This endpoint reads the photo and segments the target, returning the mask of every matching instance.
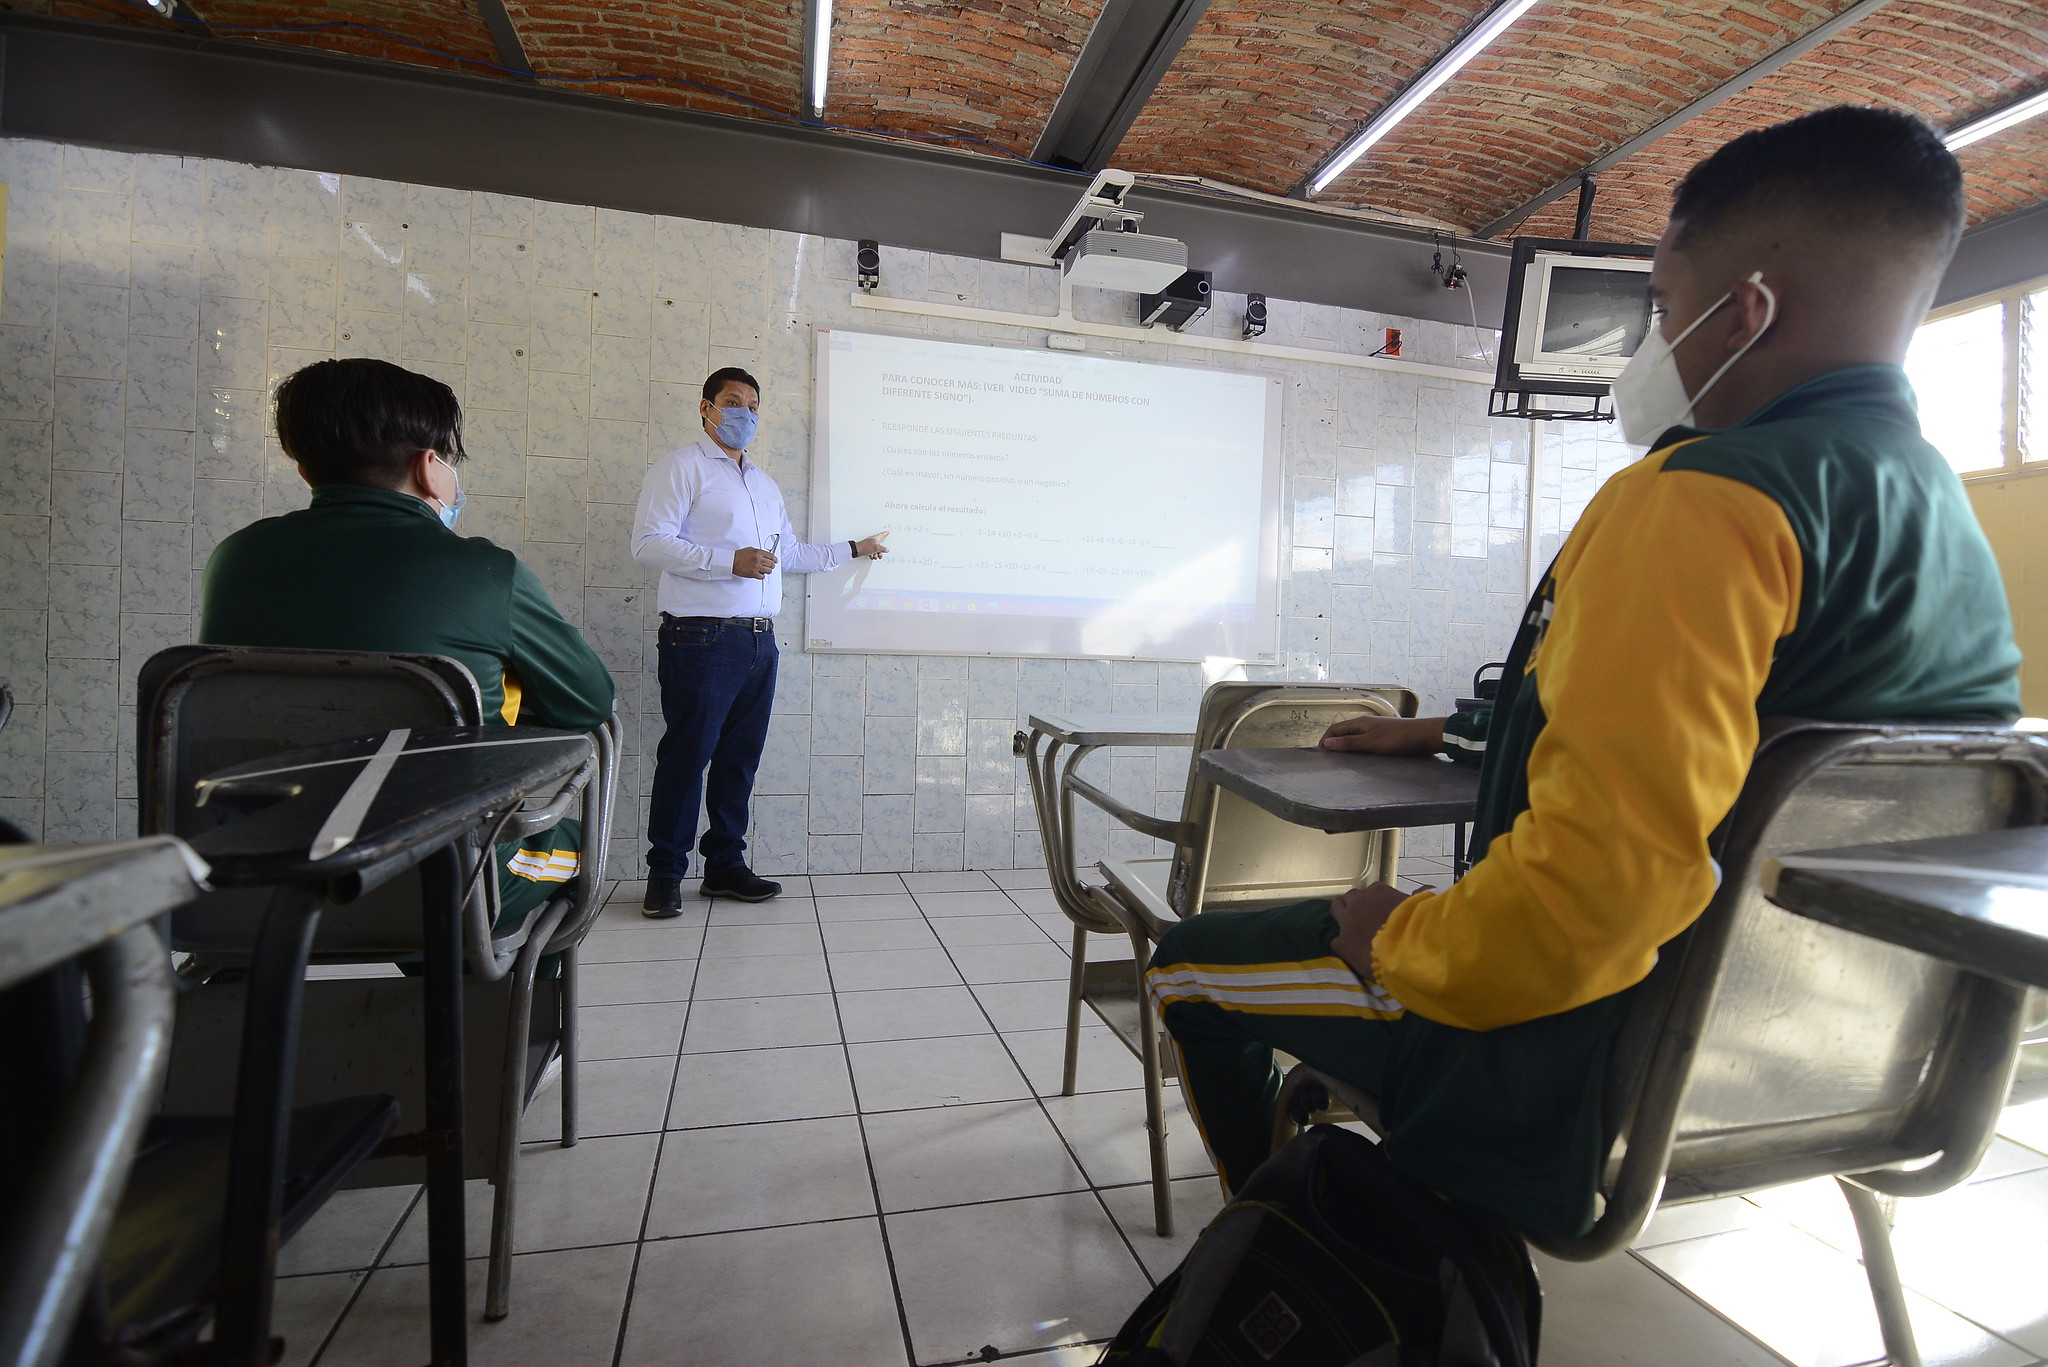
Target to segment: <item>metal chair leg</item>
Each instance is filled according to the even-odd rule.
[[[270,1360],[270,1334],[276,1256],[289,1138],[305,970],[321,909],[319,899],[298,888],[281,888],[274,893],[253,947],[236,1089],[220,1259],[219,1295],[215,1321],[215,1357],[225,1367],[266,1367]]]
[[[578,949],[573,946],[561,953],[561,976],[558,997],[562,1014],[560,1024],[561,1056],[560,1100],[561,1112],[561,1148],[574,1147],[577,1142],[578,1028]]]
[[[1301,1127],[1295,1117],[1298,1106],[1297,1096],[1311,1081],[1312,1071],[1304,1065],[1298,1064],[1284,1074],[1271,1117],[1272,1124],[1269,1154],[1276,1152],[1300,1133]]]
[[[100,1271],[100,1254],[138,1142],[161,1090],[175,1008],[169,961],[155,927],[144,923],[104,944],[92,954],[93,1019],[72,1092],[62,1104],[36,1162],[37,1171],[13,1220],[8,1267],[39,1270],[40,1276],[18,1276],[0,1287],[0,1360],[28,1367],[64,1361],[65,1341]],[[13,1003],[33,1015],[46,1002],[79,990],[76,974],[64,967],[9,990]]]
[[[1078,1056],[1088,931],[1077,924],[1073,931],[1072,952],[1065,1043],[1062,1095],[1073,1096],[1077,1087]]]
[[[501,1061],[499,1126],[493,1168],[494,1200],[485,1312],[486,1321],[502,1320],[510,1311],[509,1294],[516,1219],[516,1195],[521,1131],[529,1088],[528,1060],[534,990],[544,949],[570,909],[566,903],[552,902],[535,914],[538,924],[521,949],[512,969],[512,985],[504,1033],[505,1048]]]
[[[537,935],[523,947],[513,971],[515,976],[505,1030],[496,1152],[493,1165],[493,1212],[484,1317],[489,1321],[501,1320],[508,1314],[512,1251],[516,1224],[516,1193],[521,1129],[527,1085],[527,1057],[533,990],[542,939]]]
[[[1151,1008],[1144,979],[1150,949],[1141,936],[1132,934],[1139,1017],[1140,1053],[1146,1096],[1146,1117],[1157,1233],[1162,1237],[1171,1237],[1174,1229],[1170,1169],[1163,1089],[1164,1085],[1160,1045],[1160,1026]]]
[[[1923,1367],[1909,1315],[1907,1299],[1895,1262],[1890,1233],[1891,1221],[1890,1200],[1839,1176],[1836,1180],[1852,1211],[1862,1251],[1863,1261],[1890,1367]]]
[[[465,869],[456,845],[451,844],[429,856],[421,867],[424,911],[423,1009],[425,1022],[425,1118],[430,1367],[465,1367],[468,1342],[464,1158],[463,881]]]

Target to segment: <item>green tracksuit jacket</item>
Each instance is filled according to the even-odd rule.
[[[1599,1071],[1628,989],[1650,971],[1658,946],[1687,927],[1711,898],[1716,876],[1706,843],[1739,794],[1763,718],[2008,720],[2019,716],[2018,655],[1999,571],[1956,477],[1919,431],[1913,394],[1901,369],[1871,365],[1839,370],[1786,392],[1736,426],[1709,435],[1678,428],[1600,491],[1541,583],[1513,647],[1489,731],[1473,848],[1484,853],[1460,884],[1404,903],[1374,945],[1378,982],[1411,1013],[1396,1122],[1413,1167],[1439,1178],[1475,1162],[1497,1171],[1496,1203],[1519,1205],[1534,1222],[1567,1229],[1586,1223],[1599,1156]],[[1468,1124],[1500,1099],[1500,1079],[1584,1058],[1550,1083],[1555,1128],[1546,1136],[1506,1127],[1526,1148],[1506,1163],[1485,1158],[1500,1133],[1472,1134]]]
[[[1249,965],[1238,947],[1255,929],[1196,915],[1162,941],[1151,976],[1157,1001],[1295,1017],[1288,1038],[1306,1040],[1311,1018],[1349,1023],[1352,1055],[1372,1053],[1393,1161],[1421,1180],[1528,1225],[1574,1234],[1589,1225],[1603,1146],[1601,1087],[1609,1044],[1658,949],[1700,915],[1716,886],[1707,840],[1738,797],[1764,718],[2006,720],[2018,716],[2017,651],[1999,571],[1957,478],[1919,431],[1912,391],[1897,366],[1847,367],[1787,391],[1735,426],[1710,434],[1676,428],[1599,490],[1538,587],[1516,637],[1486,733],[1471,872],[1446,891],[1417,893],[1399,906],[1373,944],[1377,995],[1366,991],[1335,957]],[[1303,907],[1295,946],[1329,931]]]
[[[611,716],[615,687],[605,666],[574,625],[562,616],[535,575],[513,553],[479,537],[464,537],[446,529],[426,502],[397,491],[329,483],[314,489],[307,509],[258,521],[226,537],[210,556],[204,578],[199,639],[204,643],[445,655],[461,661],[477,680],[487,724],[529,723],[578,730],[592,729]],[[530,842],[526,852],[504,846],[503,913],[509,919],[526,913],[575,872],[576,822],[568,822]]]

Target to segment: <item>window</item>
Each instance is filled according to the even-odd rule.
[[[1918,330],[1904,364],[1917,396],[1923,432],[1960,475],[1979,476],[1996,474],[2036,462],[2048,462],[2048,289],[2038,282],[1955,306],[1938,314]]]
[[[1919,328],[1906,359],[1906,368],[1918,400],[1922,430],[1958,473],[1978,473],[2006,465],[2004,446],[2004,304],[2000,302],[1928,323]]]
[[[2048,288],[2028,294],[2022,303],[2019,356],[2019,407],[2018,442],[2022,461],[2048,461]]]

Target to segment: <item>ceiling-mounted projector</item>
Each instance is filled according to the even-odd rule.
[[[1082,234],[1062,258],[1064,277],[1074,285],[1155,294],[1187,272],[1188,248],[1179,240],[1129,231],[1097,229]]]
[[[1131,172],[1101,170],[1059,227],[1048,239],[1003,233],[1003,258],[1047,266],[1058,265],[1069,284],[1146,294],[1157,292],[1187,272],[1187,245],[1179,240],[1138,232],[1143,213],[1125,206],[1125,198],[1136,182]]]

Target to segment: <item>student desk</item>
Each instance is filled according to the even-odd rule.
[[[1029,716],[1029,730],[1015,732],[1012,753],[1026,763],[1047,868],[1056,905],[1078,926],[1104,931],[1103,915],[1082,892],[1073,852],[1072,825],[1073,792],[1069,784],[1079,763],[1097,748],[1115,746],[1168,748],[1194,745],[1198,717],[1192,713],[1129,714],[1107,713],[1061,713]],[[1070,751],[1061,762],[1062,749]]]
[[[94,951],[145,922],[198,895],[207,866],[174,837],[158,836],[102,844],[64,847],[0,845],[0,990],[8,989],[63,962]]]
[[[169,959],[150,921],[198,894],[207,869],[180,840],[161,836],[99,845],[57,848],[26,845],[0,847],[0,993],[26,985],[29,980],[73,959],[88,959],[93,971],[95,1037],[43,1149],[40,1189],[27,1193],[14,1217],[4,1277],[0,1277],[0,1360],[12,1364],[53,1364],[62,1357],[79,1305],[98,1275],[102,1246],[125,1186],[138,1141],[157,1101],[175,1002]]]
[[[1935,957],[1973,973],[2019,985],[2048,989],[2048,828],[2038,826],[1783,856],[1768,863],[1761,882],[1767,899],[1787,911]]]
[[[466,1359],[466,1314],[463,1143],[463,916],[469,879],[458,841],[515,808],[531,794],[552,791],[594,758],[594,744],[585,733],[538,728],[442,727],[395,731],[293,751],[219,771],[198,781],[208,803],[243,812],[192,840],[221,887],[279,887],[295,890],[311,906],[346,916],[346,904],[415,865],[421,866],[425,921],[423,947],[426,1113],[420,1133],[393,1137],[425,1155],[432,1360],[436,1367],[459,1367]],[[302,967],[312,934],[309,920],[297,947]]]
[[[1465,872],[1465,826],[1474,819],[1478,789],[1478,770],[1433,756],[1391,756],[1329,751],[1318,748],[1258,749],[1204,750],[1196,760],[1201,776],[1287,822],[1334,833],[1448,824],[1455,826],[1454,875]]]

